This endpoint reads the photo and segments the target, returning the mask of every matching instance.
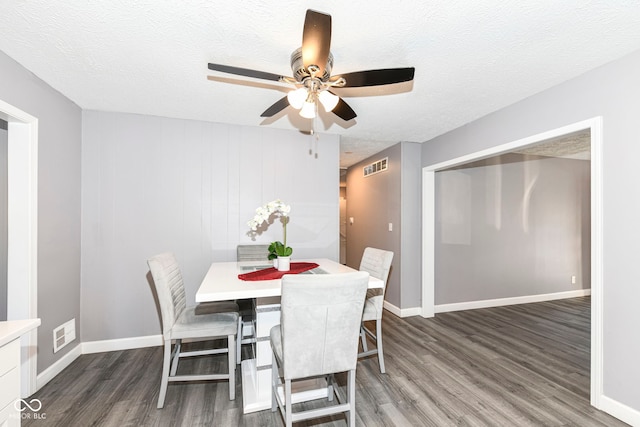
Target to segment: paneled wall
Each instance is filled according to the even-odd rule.
[[[237,243],[252,243],[246,223],[252,218],[257,207],[278,197],[292,206],[291,219],[287,229],[288,245],[294,248],[293,258],[324,257],[338,261],[339,244],[339,138],[332,135],[320,135],[318,159],[309,154],[310,138],[298,132],[106,112],[84,111],[83,116],[82,208],[82,306],[83,342],[160,334],[160,322],[148,277],[147,258],[162,251],[174,251],[183,269],[188,301],[194,302],[196,289],[212,261],[234,261]],[[276,221],[254,243],[266,243],[282,239],[282,227]]]

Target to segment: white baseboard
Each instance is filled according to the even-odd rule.
[[[148,336],[126,338],[109,340],[84,342],[82,344],[82,354],[88,354],[104,352],[126,350],[140,348],[159,346],[163,345],[162,335],[154,335]]]
[[[467,310],[512,305],[548,301],[560,299],[580,297],[591,295],[591,289],[578,290],[561,292],[526,296],[514,297],[494,299],[447,304],[435,305],[435,313],[441,313],[455,311]]]
[[[409,308],[405,309],[401,309],[385,300],[383,306],[387,310],[393,314],[401,318],[415,316],[421,314],[421,308],[419,307]]]
[[[600,407],[599,409],[632,426],[640,426],[640,411],[636,410],[625,405],[606,396],[602,395],[600,398]]]
[[[42,372],[36,376],[36,391],[39,390],[78,358],[82,353],[82,344],[78,344],[62,357]]]

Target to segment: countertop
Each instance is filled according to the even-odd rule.
[[[37,318],[35,319],[5,321],[0,321],[0,347],[1,347],[37,327],[41,324],[41,320]]]

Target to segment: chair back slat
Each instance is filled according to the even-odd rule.
[[[167,252],[150,258],[147,262],[151,272],[160,304],[163,328],[163,336],[169,334],[178,317],[182,314],[186,306],[186,298],[183,279],[178,263],[173,253]]]
[[[237,261],[268,261],[269,249],[269,245],[237,245]]]
[[[369,247],[364,250],[359,270],[369,272],[371,276],[383,280],[385,289],[387,283],[392,261],[394,256],[393,252]]]
[[[356,368],[360,325],[369,276],[368,272],[353,272],[355,273],[320,275],[284,275],[282,281],[281,314],[281,325],[282,347],[284,363],[283,370],[284,378],[301,378],[350,370]]]

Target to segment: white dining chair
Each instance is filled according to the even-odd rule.
[[[364,251],[359,270],[368,272],[371,276],[379,279],[383,281],[383,288],[368,289],[362,318],[361,333],[361,342],[363,351],[357,355],[360,358],[376,354],[378,358],[380,371],[382,373],[386,373],[384,362],[382,332],[382,317],[385,291],[394,253],[389,251],[368,247]],[[367,336],[371,338],[376,343],[376,349],[368,350],[367,340]],[[375,333],[364,325],[369,321],[375,321],[376,325],[376,331]]]
[[[269,251],[269,245],[261,244],[242,244],[237,246],[237,261],[241,262],[244,261],[268,261]]]
[[[162,321],[162,329],[164,344],[164,353],[161,383],[157,406],[163,408],[169,382],[186,381],[229,380],[229,400],[235,400],[235,337],[237,333],[238,319],[238,313],[234,311],[226,312],[218,311],[207,314],[196,314],[193,306],[187,307],[183,280],[180,268],[173,253],[163,253],[150,258],[147,262],[152,276],[160,306]],[[228,372],[220,374],[193,375],[177,375],[179,359],[184,357],[210,355],[228,353]],[[182,351],[182,340],[197,341],[211,340],[220,338],[227,339],[227,347],[193,351]],[[218,310],[224,310],[224,303],[217,306]],[[215,305],[209,305],[210,310],[214,310]]]
[[[357,361],[359,329],[369,277],[367,271],[339,274],[297,275],[284,275],[282,279],[281,312],[280,325],[274,326],[269,333],[272,350],[272,411],[280,410],[287,427],[297,421],[348,412],[347,425],[355,425],[355,381]],[[311,410],[292,412],[292,384],[299,380],[324,376],[327,382],[327,405]],[[342,397],[334,380],[333,373],[347,372],[347,395]],[[333,401],[336,395],[338,402]]]
[[[256,342],[255,331],[253,322],[254,318],[254,299],[238,299],[234,301],[239,307],[239,336],[237,341],[236,356],[237,364],[240,364],[242,359],[241,351],[242,345],[249,344],[253,344]],[[254,261],[261,261],[270,262],[268,258],[269,254],[269,245],[257,244],[255,245],[243,244],[237,246],[237,262]]]

